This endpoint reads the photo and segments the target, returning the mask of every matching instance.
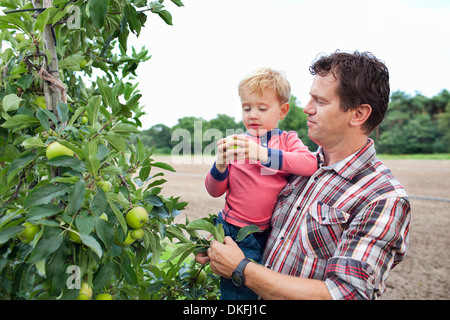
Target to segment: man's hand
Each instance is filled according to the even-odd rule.
[[[209,260],[211,268],[214,273],[226,278],[231,278],[232,272],[235,270],[239,263],[245,256],[241,249],[237,245],[231,238],[227,236],[224,240],[224,243],[222,244],[215,240],[211,241],[210,247],[207,251],[207,257],[201,254],[202,253],[197,254],[196,259],[197,262],[202,263],[201,261],[205,261]]]

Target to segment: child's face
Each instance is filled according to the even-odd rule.
[[[263,91],[262,96],[257,93],[252,93],[247,89],[242,89],[240,94],[242,109],[242,116],[243,122],[249,133],[255,136],[261,136],[273,129],[277,128],[279,120],[283,119],[286,115],[289,109],[289,103],[281,104],[277,97],[274,89],[267,89]]]

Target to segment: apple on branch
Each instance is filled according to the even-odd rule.
[[[95,299],[96,300],[113,300],[113,298],[110,294],[106,293],[102,293],[102,294],[97,295]]]
[[[22,225],[26,228],[20,232],[18,236],[21,241],[26,244],[29,244],[34,238],[37,233],[40,229],[39,227],[29,222],[26,222]]]
[[[129,227],[133,229],[140,229],[144,227],[148,220],[148,213],[146,209],[142,207],[135,207],[128,212],[126,216],[126,221]]]
[[[55,141],[50,144],[47,147],[46,151],[46,155],[49,160],[55,157],[63,155],[74,156],[74,151],[62,145],[56,141]]]
[[[78,296],[77,299],[78,300],[90,300],[92,296],[92,289],[89,285],[88,283],[84,282],[81,285],[80,291]]]

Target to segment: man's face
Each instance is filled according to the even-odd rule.
[[[311,87],[310,93],[311,99],[305,107],[304,111],[308,116],[308,120],[307,124],[309,128],[308,134],[312,141],[325,148],[332,148],[342,141],[349,129],[350,112],[343,112],[340,108],[340,99],[337,93],[338,80],[334,78],[331,72],[327,75],[323,77],[318,75],[315,76]]]
[[[262,94],[252,93],[246,89],[242,89],[240,94],[242,109],[242,120],[249,133],[255,136],[260,136],[277,127],[279,120],[284,118],[288,112],[289,106],[288,104],[281,105],[276,95],[275,90],[269,89],[264,90]]]

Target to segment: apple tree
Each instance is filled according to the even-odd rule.
[[[185,258],[199,246],[196,231],[174,223],[174,219],[188,205],[177,197],[163,195],[164,171],[174,169],[168,164],[154,161],[151,157],[155,150],[147,148],[138,140],[136,144],[128,143],[131,136],[139,132],[140,118],[144,113],[135,72],[140,64],[151,57],[146,49],[129,48],[127,41],[132,34],[139,36],[147,20],[160,17],[168,24],[172,25],[172,18],[162,1],[132,0],[0,0],[3,13],[0,17],[0,39],[1,45],[0,86],[0,299],[93,299],[97,296],[118,299],[173,299],[214,297],[218,282],[213,276],[203,277],[203,270]],[[178,7],[183,5],[180,0],[170,0]],[[164,170],[154,175],[152,167]]]

